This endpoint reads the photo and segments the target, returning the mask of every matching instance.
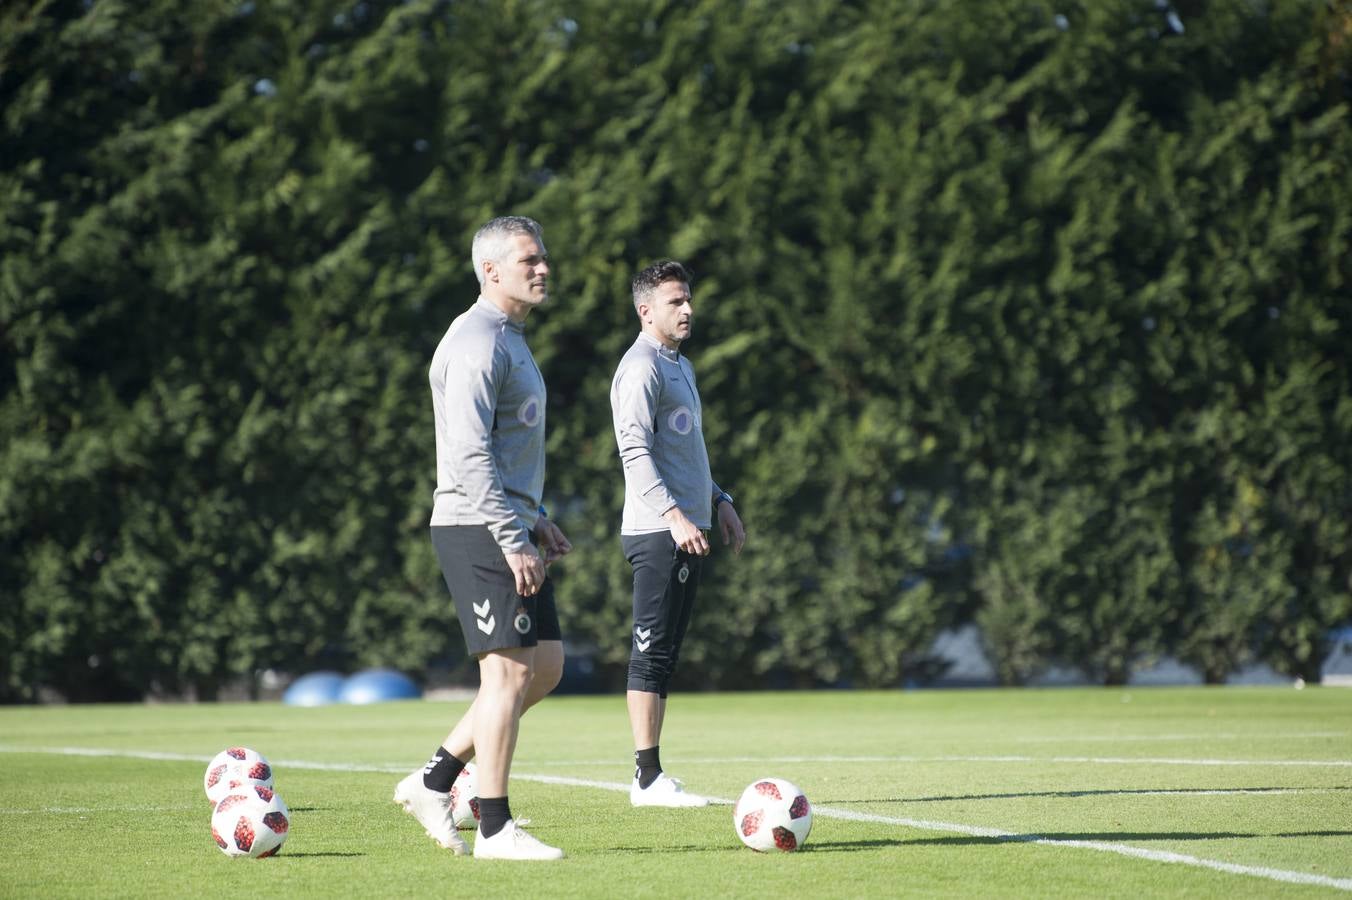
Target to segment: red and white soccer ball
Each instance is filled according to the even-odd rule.
[[[271,788],[273,784],[273,775],[271,766],[263,756],[250,748],[236,746],[228,748],[217,754],[208,765],[204,777],[204,788],[207,798],[215,805],[233,789],[249,786],[262,786]]]
[[[800,849],[808,838],[812,823],[811,805],[803,792],[793,784],[781,778],[767,777],[752,782],[743,792],[734,809],[734,827],[738,836],[746,846],[761,852],[792,851]]]
[[[450,788],[451,810],[454,824],[456,828],[476,829],[480,818],[476,771],[473,764],[469,762],[461,771]]]
[[[231,857],[263,858],[276,854],[288,836],[290,828],[290,816],[288,808],[279,795],[268,786],[250,785],[230,792],[217,803],[211,818],[212,835],[222,852]]]

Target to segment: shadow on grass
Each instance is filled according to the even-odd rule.
[[[802,852],[820,853],[825,852],[853,852],[882,849],[882,848],[907,846],[916,842],[897,839],[887,839],[844,841],[817,841],[809,839],[802,849]]]
[[[278,852],[278,858],[322,858],[326,857],[341,858],[363,857],[367,854],[356,852]]]
[[[700,852],[706,852],[722,850],[742,849],[739,847],[711,846],[707,844],[686,844],[678,845],[664,844],[660,846],[649,845],[643,846],[624,845],[605,848],[605,852],[642,853]]]
[[[915,842],[898,839],[886,839],[847,841],[821,841],[810,838],[799,852],[843,852],[873,850],[890,847],[903,847]],[[632,853],[642,854],[646,853],[701,852],[705,853],[722,851],[731,854],[776,855],[774,853],[760,854],[740,844],[712,846],[708,845],[688,845],[667,846],[618,846],[607,848],[605,852]]]
[[[1309,788],[1277,787],[1253,787],[1231,788],[1118,789],[1024,792],[956,795],[945,795],[883,799],[825,800],[817,801],[820,806],[874,803],[914,803],[1037,798],[1074,798],[1092,796],[1135,795],[1182,795],[1202,793],[1215,794],[1284,793],[1303,790],[1327,792],[1352,792],[1352,787],[1320,787]]]

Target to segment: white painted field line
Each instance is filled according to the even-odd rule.
[[[810,764],[817,763],[870,763],[887,762],[910,763],[959,762],[984,763],[1072,763],[1102,765],[1169,765],[1215,767],[1315,767],[1352,768],[1352,760],[1277,760],[1135,757],[1038,756],[1020,755],[948,755],[926,756],[904,755],[859,755],[779,756],[760,755],[756,756],[682,757],[682,763],[692,765],[712,765],[754,763]],[[50,747],[31,747],[0,745],[0,752],[29,752],[64,755],[111,756],[170,761],[210,761],[208,756],[147,751],[127,751],[96,748]],[[330,768],[341,771],[404,772],[405,768],[375,765],[357,770],[346,764],[333,764],[321,762],[275,760],[273,764],[318,769]],[[549,767],[619,767],[624,760],[607,759],[603,760],[537,760],[528,764]]]
[[[813,806],[813,816],[851,821],[902,826],[919,830],[945,832],[1005,841],[1084,849],[1118,854],[1155,862],[1186,865],[1281,882],[1313,885],[1352,892],[1352,878],[1337,878],[1260,866],[1247,866],[1165,851],[1152,850],[1114,842],[1044,838],[1034,834],[1023,834],[992,828],[937,821],[885,816],[829,807]],[[29,748],[0,745],[0,752],[39,753],[58,755],[146,759],[160,761],[210,761],[208,756],[142,751],[68,747]],[[409,766],[327,763],[296,760],[276,760],[273,764],[278,767],[334,771],[395,773],[409,771]],[[628,792],[629,784],[524,773],[512,777],[531,782]],[[729,805],[733,802],[723,798],[711,798],[716,804]]]
[[[192,806],[185,804],[168,806],[148,805],[130,805],[101,807],[97,809],[85,807],[65,807],[53,806],[37,808],[8,808],[0,807],[0,815],[22,815],[45,814],[59,815],[74,814],[79,815],[130,812],[173,812],[204,808],[200,805]]]
[[[1347,737],[1348,731],[1331,732],[1313,732],[1273,734],[1240,733],[1232,732],[1183,734],[1097,735],[1025,736],[1009,738],[1016,743],[1058,743],[1103,742],[1160,742],[1226,740],[1251,740],[1256,741],[1279,740],[1296,740]]]
[[[1314,788],[1272,789],[1212,789],[1151,791],[1147,790],[1064,792],[1065,797],[1090,796],[1119,793],[1135,796],[1186,796],[1271,795],[1301,795],[1339,793],[1338,789]],[[99,814],[123,812],[167,812],[188,810],[196,807],[184,804],[170,806],[136,805],[92,808],[88,807],[62,807],[20,808],[0,807],[0,816],[47,814]],[[628,792],[629,785],[619,783],[541,775],[523,774],[514,777],[539,783],[581,787],[590,787],[618,792]],[[289,768],[300,768],[318,770],[353,771],[355,767],[344,765],[287,761],[282,764]],[[370,767],[371,772],[403,772],[401,767]],[[710,798],[715,805],[731,805],[732,801],[719,798]]]
[[[1081,757],[1057,756],[1045,761],[1103,764],[1136,764],[1198,766],[1249,766],[1272,767],[1352,767],[1352,760],[1235,760],[1213,759],[1105,757]],[[1035,759],[1021,759],[1017,761],[1040,761]]]
[[[682,763],[692,765],[713,765],[755,763],[809,764],[816,763],[925,763],[946,762],[997,763],[1051,763],[1177,765],[1183,766],[1320,767],[1352,768],[1352,760],[1268,760],[1140,757],[1100,757],[1005,755],[947,755],[941,756],[867,755],[759,756],[681,757]],[[617,760],[534,760],[531,765],[568,767],[585,766],[616,766]]]
[[[1164,863],[1180,864],[1289,883],[1314,885],[1352,892],[1352,878],[1336,878],[1262,866],[1249,866],[1201,858],[1185,854],[1146,849],[1120,843],[1084,840],[1051,839],[1032,834],[1021,834],[994,829],[925,820],[918,820],[823,808],[814,806],[813,815],[863,822],[897,825],[923,830],[949,832],[1016,843],[1031,843],[1052,846],[1077,848],[1111,853]]]
[[[1100,790],[1086,791],[1069,791],[1057,792],[1057,796],[1073,797],[1084,796],[1101,796],[1109,794],[1135,796],[1210,796],[1255,795],[1269,796],[1280,795],[1297,795],[1345,793],[1352,789],[1346,788],[1235,788],[1233,789],[1179,789],[1141,790],[1127,789],[1115,791]]]

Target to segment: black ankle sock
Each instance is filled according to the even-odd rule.
[[[484,837],[491,837],[498,833],[512,817],[510,812],[508,796],[497,798],[479,797],[480,820],[479,825],[479,832]]]
[[[635,751],[636,770],[635,775],[641,789],[646,789],[658,778],[662,771],[659,759],[659,748],[656,746],[649,748]]]
[[[424,768],[423,773],[423,783],[427,789],[443,793],[449,792],[452,784],[456,778],[465,767],[466,763],[458,759],[443,747],[439,747]]]

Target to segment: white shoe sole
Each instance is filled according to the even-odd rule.
[[[647,789],[643,789],[638,786],[637,778],[631,783],[630,796],[631,805],[635,807],[687,808],[705,807],[710,804],[709,799],[700,795],[685,792],[679,780],[670,778],[664,774]]]
[[[563,851],[540,842],[515,825],[514,820],[510,820],[503,831],[491,838],[484,838],[477,829],[473,856],[477,859],[488,859],[522,861],[548,861],[562,859],[564,855]],[[509,834],[520,831],[526,840],[520,844],[513,840],[501,840],[498,835]]]
[[[498,854],[489,852],[472,854],[475,859],[522,861],[551,861],[565,858],[561,850],[555,855],[530,855]]]
[[[416,814],[412,799],[404,790],[405,782],[401,781],[396,787],[393,799],[423,827],[427,836],[441,847],[450,850],[455,856],[464,856],[469,854],[470,850],[468,843],[453,829],[449,835],[449,842],[444,840],[423,824]]]

